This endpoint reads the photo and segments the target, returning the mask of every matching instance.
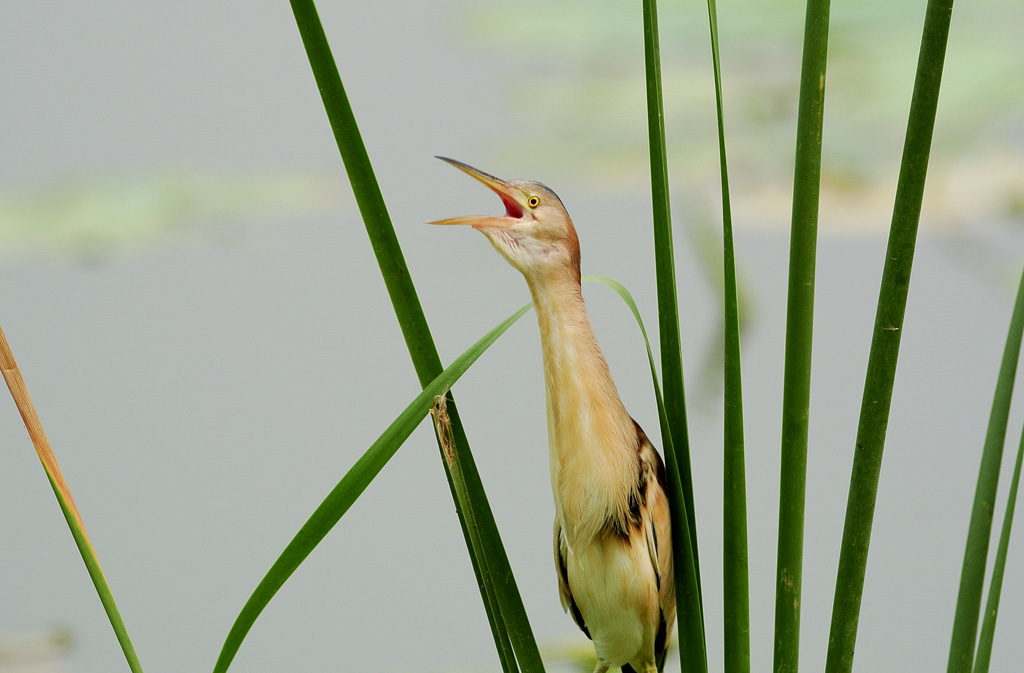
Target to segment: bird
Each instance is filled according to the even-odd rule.
[[[456,217],[430,222],[439,225],[467,225],[483,233],[505,260],[525,277],[537,316],[542,345],[551,481],[555,509],[554,552],[560,602],[586,636],[592,640],[597,660],[594,673],[603,673],[612,667],[621,667],[625,673],[661,673],[676,612],[669,506],[664,462],[641,428],[626,411],[594,333],[582,296],[579,238],[562,200],[551,189],[535,181],[506,181],[453,159],[437,157],[475,178],[496,193],[505,206],[505,215]]]

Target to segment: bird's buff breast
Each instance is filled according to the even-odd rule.
[[[650,624],[657,624],[657,614],[648,614],[652,608],[657,611],[658,601],[656,581],[645,545],[631,545],[629,540],[609,533],[594,539],[589,543],[568,552],[566,562],[569,587],[591,634],[598,657],[617,666],[635,660],[650,649],[655,635],[650,628]]]
[[[581,387],[564,386],[548,394],[555,399],[549,400],[549,434],[551,481],[556,513],[570,547],[588,543],[614,522],[621,521],[626,514],[630,494],[636,483],[637,460],[635,430],[631,436],[632,424],[624,410],[603,400],[596,400]]]

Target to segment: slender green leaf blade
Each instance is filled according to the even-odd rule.
[[[656,267],[658,295],[660,346],[668,427],[662,433],[671,435],[671,442],[666,441],[666,464],[670,485],[669,499],[673,526],[673,551],[675,560],[680,641],[687,644],[680,649],[682,670],[687,673],[707,671],[707,662],[695,513],[686,413],[669,196],[656,0],[644,0],[643,9],[646,81]],[[693,578],[688,576],[692,567]]]
[[[647,333],[638,309],[631,295],[623,285],[610,277],[598,275],[583,276],[583,281],[598,282],[614,290],[631,310],[642,334],[648,355],[666,456],[670,456],[673,450],[668,414],[658,377],[655,361]],[[695,551],[690,544],[691,539],[689,523],[686,517],[678,517],[672,521],[673,546],[677,591],[682,591],[691,601],[685,605],[692,605],[694,597],[698,596],[699,589],[696,571],[693,562]],[[706,670],[706,654],[703,654],[703,632],[696,632],[697,624],[692,615],[679,614],[677,618],[680,625],[680,641],[685,644],[680,647],[681,664],[685,670]],[[678,472],[676,481],[669,480],[669,497],[681,498],[682,494],[679,487]],[[700,647],[697,653],[687,651],[687,647],[694,642]],[[699,668],[702,664],[699,656],[704,656],[703,669]],[[676,553],[678,545],[682,547],[682,553]],[[670,463],[665,466],[671,472],[672,468]],[[684,603],[677,600],[681,610]]]
[[[873,332],[859,422],[835,593],[826,665],[826,673],[845,673],[852,670],[853,659],[876,495],[904,318],[939,92],[952,5],[951,0],[929,0],[927,9],[911,106]]]
[[[634,299],[628,289],[618,281],[610,277],[602,275],[586,275],[582,277],[582,282],[594,282],[602,284],[615,291],[631,311],[637,323],[644,341],[649,360],[657,403],[659,407],[659,413],[666,415],[662,394],[655,361],[646,329]]]
[[[792,217],[783,393],[779,521],[776,586],[774,671],[798,671],[799,652],[806,472],[810,395],[817,223],[819,203],[824,96],[830,9],[829,0],[807,0],[801,78],[799,96]]]
[[[432,408],[436,396],[443,394],[461,377],[483,352],[532,306],[527,304],[489,332],[461,355],[446,369],[425,387],[358,460],[317,508],[287,546],[255,589],[231,628],[214,669],[214,673],[226,671],[251,627],[273,597],[298,567],[343,516]]]
[[[723,546],[724,669],[726,673],[750,673],[749,579],[748,564],[746,487],[743,423],[739,309],[727,160],[716,1],[708,0],[708,7],[716,96],[722,191],[723,221],[724,361]]]
[[[986,433],[965,549],[950,649],[949,671],[971,671],[972,662],[976,671],[980,662],[987,669],[988,653],[979,652],[976,663],[974,651],[994,509],[1009,417],[1013,389],[1018,367],[1024,324],[1024,275],[1022,275],[1003,352]],[[993,573],[993,584],[990,588],[990,604],[993,600],[998,604],[998,591]],[[1008,504],[1007,517],[1012,520],[1012,506]],[[991,630],[986,650],[991,647]],[[1009,532],[1004,519],[1005,535]],[[994,613],[990,625],[994,629]],[[986,622],[990,614],[986,610]]]
[[[1000,539],[994,564],[987,602],[975,660],[974,673],[988,673],[1000,598],[1015,507],[1024,457],[1024,431],[1023,429],[1011,482]]]
[[[671,434],[668,430],[668,416],[657,371],[657,367],[651,347],[648,335],[637,306],[632,296],[626,288],[616,280],[607,276],[599,275],[587,275],[582,277],[583,282],[595,282],[600,283],[610,288],[617,293],[630,309],[637,323],[644,341],[649,361],[656,400],[663,437],[663,441],[666,445],[664,452],[668,453],[672,438]]]

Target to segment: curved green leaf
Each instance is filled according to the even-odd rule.
[[[636,304],[628,290],[618,281],[610,277],[602,275],[586,275],[581,278],[585,282],[594,282],[602,284],[610,288],[617,293],[630,309],[638,325],[645,343],[646,350],[648,355],[656,399],[663,426],[667,416],[656,364],[651,347],[648,335]],[[666,442],[671,442],[671,436],[662,440]]]
[[[965,548],[950,648],[949,667],[951,671],[970,671],[973,662],[975,671],[987,670],[995,619],[994,606],[985,612],[986,618],[976,658],[974,652],[993,517],[1013,391],[1024,333],[1024,274],[1022,274],[1009,326],[993,398],[981,459]],[[994,568],[989,601],[997,606],[1002,573]],[[1013,506],[1011,497],[1004,522],[1003,536],[1008,538]],[[1006,554],[1001,539],[1000,550]],[[1015,483],[1011,491],[1015,496]]]
[[[482,353],[533,305],[526,304],[468,349],[437,377],[429,383],[369,448],[328,495],[290,542],[253,592],[230,630],[214,669],[215,673],[226,671],[254,622],[277,592],[362,493],[432,408],[436,397],[451,387],[468,369]]]
[[[724,407],[723,488],[723,563],[724,671],[728,673],[750,673],[749,581],[747,531],[747,515],[740,346],[740,321],[727,161],[716,2],[708,0],[708,9],[716,96],[723,214],[723,287],[724,309],[723,332]]]
[[[703,644],[703,620],[699,607],[699,580],[693,560],[697,556],[692,544],[691,528],[687,517],[673,517],[673,547],[676,582],[682,594],[690,598],[690,604],[684,603],[676,597],[679,604],[678,618],[681,640],[688,643],[698,643],[700,647],[680,648],[681,664],[684,671],[707,670],[706,649]],[[647,333],[638,309],[631,295],[623,285],[610,277],[599,275],[583,276],[584,281],[601,283],[612,289],[623,299],[634,315],[644,340],[649,360],[662,434],[663,449],[666,457],[671,456],[674,448],[669,415],[658,378],[657,369]],[[669,497],[681,500],[683,496],[678,479],[669,479]],[[666,458],[667,467],[671,473],[670,459]]]
[[[994,637],[994,633],[1006,563],[1010,535],[1024,457],[1024,431],[1022,436],[1017,455],[1004,517],[1003,525],[994,565],[986,609],[978,644],[973,673],[988,673]]]
[[[1008,551],[1009,540],[1011,532],[1024,455],[1024,431],[1022,431],[1005,511],[1002,529],[993,568],[989,592],[976,654],[973,673],[988,673],[995,628]]]

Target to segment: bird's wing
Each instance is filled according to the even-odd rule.
[[[647,516],[643,526],[649,553],[658,583],[661,617],[656,636],[655,649],[658,670],[662,671],[668,647],[667,635],[673,626],[676,612],[675,589],[671,536],[671,524],[667,496],[667,475],[662,459],[640,427],[636,425],[638,437],[638,452],[646,483],[645,493],[646,497],[645,509]]]
[[[558,579],[559,595],[563,610],[570,612],[575,622],[587,637],[591,639],[591,634],[586,626],[581,612],[572,595],[568,580],[567,557],[567,544],[560,524],[556,517],[554,525],[554,550]]]

